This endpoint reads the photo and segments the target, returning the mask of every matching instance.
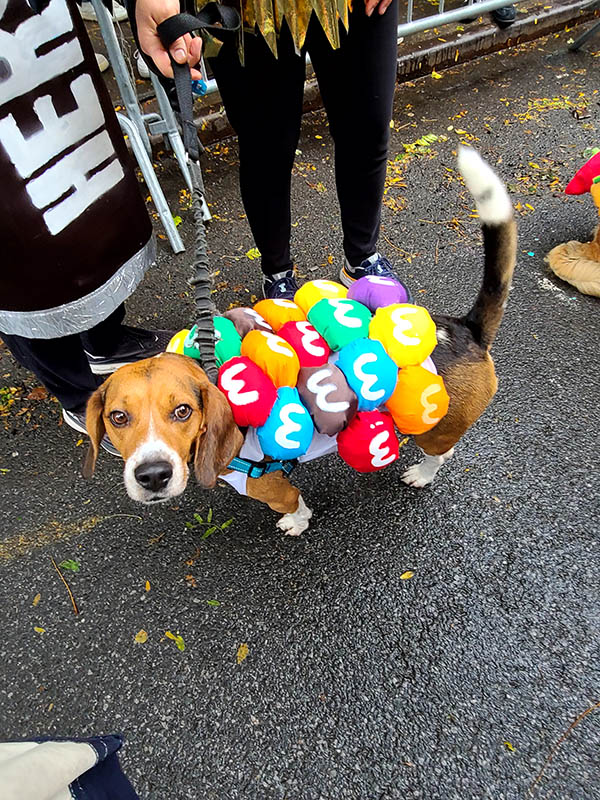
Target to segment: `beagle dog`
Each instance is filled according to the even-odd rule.
[[[87,409],[87,428],[92,442],[82,471],[87,478],[92,475],[104,432],[124,457],[124,484],[130,497],[145,504],[169,500],[185,491],[191,463],[198,483],[207,489],[215,486],[219,475],[227,479],[228,466],[245,442],[223,393],[210,383],[197,361],[182,355],[167,353],[119,368],[90,398]],[[473,308],[462,318],[434,314],[437,344],[432,356],[450,398],[448,412],[434,428],[414,437],[425,458],[405,471],[401,479],[412,487],[424,487],[432,481],[441,466],[451,458],[457,442],[488,406],[497,389],[497,381],[490,350],[502,318],[510,288],[516,257],[516,228],[511,202],[500,179],[473,149],[460,148],[458,163],[466,184],[474,198],[482,225],[484,252],[484,272],[482,285]],[[245,493],[283,515],[277,523],[280,530],[295,536],[307,529],[312,514],[299,492],[280,470],[256,478],[246,477]]]

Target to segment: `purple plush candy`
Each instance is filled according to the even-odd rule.
[[[371,312],[375,312],[379,308],[394,304],[400,304],[409,302],[409,295],[405,286],[395,279],[382,276],[365,276],[355,282],[348,291],[348,298],[359,302],[368,307]]]

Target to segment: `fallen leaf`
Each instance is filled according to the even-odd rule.
[[[143,629],[142,629],[135,635],[134,640],[137,643],[145,643],[148,639],[148,633]]]
[[[181,216],[177,215],[173,215],[173,221],[176,227],[177,227],[182,224],[182,220]]]
[[[249,648],[246,643],[242,643],[238,648],[236,656],[237,664],[241,664],[246,658],[249,652]]]
[[[37,386],[27,395],[27,399],[32,400],[45,400],[48,396],[48,392],[45,387],[41,386]]]
[[[145,586],[145,590],[146,592],[150,591],[151,586],[149,581],[147,580],[146,579]]]
[[[403,573],[400,577],[401,580],[407,580],[413,577],[414,576],[414,572],[410,570],[408,570]]]
[[[41,599],[41,595],[39,592],[34,598],[32,604],[33,606],[37,606],[39,603]]]
[[[215,607],[220,606],[221,603],[217,600],[211,599],[213,600],[208,600],[206,601],[207,603],[208,604]]]
[[[437,79],[441,79],[442,77],[442,75],[436,71],[434,69],[431,74],[432,78]]]
[[[514,752],[515,751],[515,747],[508,741],[504,741],[503,743],[510,752]]]
[[[182,636],[174,634],[170,631],[165,632],[166,637],[173,640],[176,644],[177,648],[181,651],[185,650],[185,644]]]
[[[246,255],[249,260],[255,260],[261,257],[261,254],[257,247],[253,247],[247,251],[245,255]]]
[[[59,565],[61,568],[69,570],[74,572],[78,572],[80,568],[80,563],[74,560],[68,559],[62,561]]]
[[[41,634],[45,633],[45,629],[40,627],[34,626],[34,631],[40,634]]]

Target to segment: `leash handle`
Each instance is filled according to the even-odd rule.
[[[193,98],[191,74],[188,64],[178,64],[170,55],[181,118],[183,142],[188,158],[188,164],[192,181],[192,207],[195,229],[195,252],[194,273],[189,282],[194,291],[194,298],[197,312],[195,341],[200,354],[202,367],[212,383],[216,385],[218,376],[215,353],[214,316],[216,312],[212,298],[212,284],[207,251],[206,231],[202,211],[202,203],[204,196],[204,188],[199,158],[204,149],[199,139],[193,119]],[[175,40],[186,34],[201,30],[207,31],[222,41],[237,35],[240,28],[240,17],[235,9],[210,2],[198,15],[182,13],[165,20],[157,26],[157,32],[167,52]]]
[[[200,30],[206,31],[216,38],[223,42],[238,36],[241,24],[240,17],[236,9],[211,1],[196,15],[186,12],[175,15],[165,20],[157,26],[157,33],[164,47],[168,51],[173,42],[187,33],[193,34]],[[192,82],[189,69],[187,64],[178,64],[170,54],[171,65],[173,70],[177,100],[180,107],[184,146],[191,160],[198,161],[204,149],[199,141],[193,121],[193,99]]]

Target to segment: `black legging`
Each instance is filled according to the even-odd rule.
[[[278,59],[274,57],[262,36],[245,35],[245,65],[240,64],[235,47],[228,42],[210,62],[230,123],[238,135],[240,155],[240,181],[242,200],[256,244],[262,255],[262,270],[269,275],[291,268],[290,241],[291,222],[290,201],[291,173],[300,131],[305,73],[305,51],[309,53],[318,81],[335,145],[336,183],[344,237],[343,249],[352,267],[376,252],[386,167],[390,123],[396,76],[398,5],[394,0],[383,16],[375,11],[369,19],[364,12],[364,0],[355,0],[348,33],[342,32],[342,45],[337,51],[331,47],[318,20],[312,16],[301,57],[295,54],[290,33],[285,24],[278,45]]]
[[[103,379],[96,376],[91,372],[84,350],[96,355],[114,352],[122,336],[121,324],[126,312],[123,303],[109,317],[86,332],[53,339],[32,339],[0,332],[0,336],[18,362],[33,373],[67,410],[82,412],[89,397]]]

